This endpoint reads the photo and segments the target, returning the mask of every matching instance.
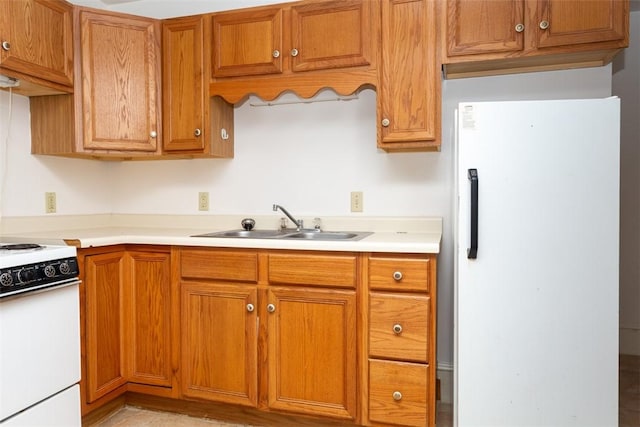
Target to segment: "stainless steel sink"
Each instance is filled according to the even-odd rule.
[[[321,240],[332,241],[341,240],[356,241],[372,234],[372,232],[337,232],[327,231],[305,230],[301,231],[291,230],[239,230],[231,230],[195,235],[191,237],[231,238],[256,239],[289,239],[312,240]]]
[[[239,230],[222,231],[203,234],[192,236],[193,237],[205,237],[228,238],[248,238],[258,239],[279,238],[291,233],[289,232],[277,230],[249,230],[237,229]]]

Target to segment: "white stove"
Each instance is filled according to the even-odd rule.
[[[65,246],[43,246],[31,244],[0,244],[0,427],[35,426],[81,426],[79,386],[80,371],[79,273],[75,247]]]
[[[48,287],[57,286],[76,279],[79,274],[75,247],[67,246],[45,246],[29,243],[23,244],[19,243],[5,244],[0,243],[0,298],[3,298]]]

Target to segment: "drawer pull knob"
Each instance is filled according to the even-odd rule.
[[[394,391],[392,395],[393,399],[396,401],[400,401],[402,398],[402,393],[398,391]]]
[[[254,310],[255,309],[253,304],[247,304],[246,308],[248,312],[253,312]]]
[[[545,20],[544,20],[539,23],[539,25],[540,29],[545,30],[549,28],[549,22]]]
[[[275,305],[273,304],[268,304],[267,306],[267,310],[270,314],[271,313],[275,312]]]
[[[393,279],[397,281],[400,281],[403,277],[403,276],[402,272],[398,271],[397,271],[393,273]]]
[[[6,41],[2,41],[2,49],[6,51],[9,51],[11,47],[10,42]]]
[[[399,324],[395,324],[393,327],[393,331],[396,335],[400,335],[401,334],[403,329],[401,325]]]

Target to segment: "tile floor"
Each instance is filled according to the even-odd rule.
[[[253,427],[248,425],[226,423],[218,421],[191,417],[184,415],[153,411],[133,407],[125,406],[106,419],[99,422],[91,427],[221,427]],[[640,356],[620,355],[619,400],[619,427],[640,427]],[[438,406],[437,427],[449,427],[453,426],[452,405],[439,403]]]

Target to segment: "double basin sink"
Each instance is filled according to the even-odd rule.
[[[215,232],[191,236],[194,237],[228,238],[255,239],[269,239],[302,240],[333,241],[356,241],[372,234],[372,232],[340,232],[330,231],[308,230],[245,230],[240,229],[234,230]]]

